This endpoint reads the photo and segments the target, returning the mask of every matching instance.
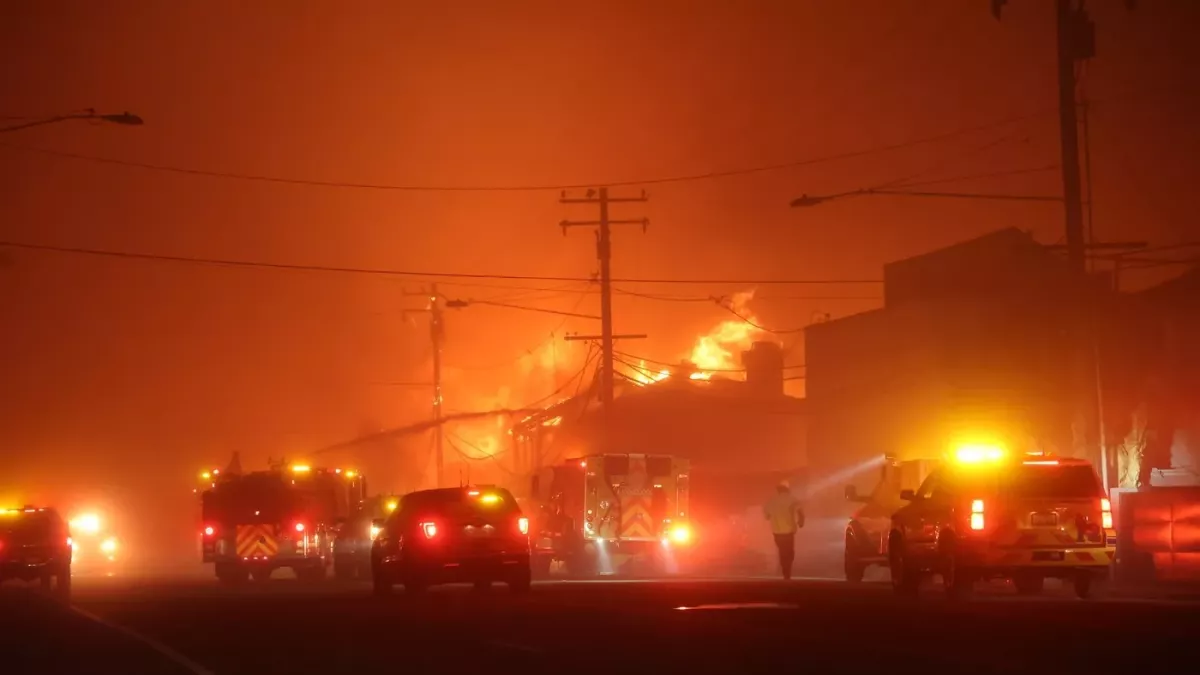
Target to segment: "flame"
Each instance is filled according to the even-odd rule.
[[[667,379],[670,375],[670,370],[664,369],[654,372],[652,368],[647,366],[645,360],[639,360],[638,366],[632,369],[631,379],[643,386]]]
[[[765,332],[753,325],[759,323],[756,316],[748,306],[756,291],[752,290],[734,294],[730,299],[729,308],[746,320],[735,317],[720,323],[707,334],[698,338],[692,349],[689,361],[695,365],[699,372],[692,375],[690,379],[703,380],[711,379],[712,371],[733,371],[740,370],[740,352],[748,348],[756,340],[762,339]]]

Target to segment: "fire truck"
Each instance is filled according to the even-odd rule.
[[[264,582],[276,569],[289,568],[301,581],[318,581],[326,578],[326,570],[332,559],[332,544],[340,523],[361,508],[366,490],[366,480],[356,471],[280,463],[265,471],[243,473],[239,471],[205,472],[210,487],[201,494],[202,526],[202,561],[214,564],[216,576],[223,583],[240,583],[249,578]]]
[[[389,494],[369,498],[344,521],[340,523],[338,531],[333,543],[334,574],[339,579],[367,579],[371,577],[371,550],[373,542],[380,529],[376,523],[378,519],[385,518],[398,508],[400,497]]]
[[[855,583],[862,581],[866,570],[873,565],[886,567],[888,563],[887,556],[886,539],[891,527],[891,516],[908,503],[899,498],[902,490],[916,490],[932,470],[939,464],[939,460],[927,459],[898,460],[889,454],[885,459],[877,484],[869,493],[859,494],[855,485],[848,485],[845,489],[845,500],[861,504],[850,518],[845,531],[844,570],[846,580]]]
[[[650,561],[658,571],[669,570],[677,555],[684,553],[692,540],[688,506],[689,464],[687,460],[667,455],[629,454],[602,454],[573,459],[561,465],[545,468],[533,477],[531,494],[536,522],[532,539],[532,567],[535,575],[546,576],[555,562],[562,564],[570,574],[584,576],[615,573],[621,565],[632,560]]]

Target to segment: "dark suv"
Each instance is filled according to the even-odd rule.
[[[375,595],[387,595],[395,584],[402,584],[408,593],[419,593],[436,584],[470,582],[482,591],[498,580],[507,583],[513,592],[527,592],[531,585],[529,522],[523,515],[511,493],[501,488],[480,486],[420,491],[403,496],[397,509],[385,520],[375,521],[380,530],[372,546],[371,565]]]
[[[28,507],[0,511],[0,583],[12,579],[27,581],[39,579],[44,590],[54,588],[58,595],[68,597],[70,592],[72,545],[66,522],[54,509]]]

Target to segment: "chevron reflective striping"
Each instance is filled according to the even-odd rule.
[[[242,525],[237,528],[236,548],[238,556],[243,558],[254,557],[274,556],[278,551],[278,543],[276,539],[275,526],[268,524],[257,524],[255,525]]]

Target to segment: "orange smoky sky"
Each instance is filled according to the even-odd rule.
[[[939,186],[947,190],[1056,194],[1058,155],[1052,7],[1036,0],[1012,0],[998,23],[983,3],[957,0],[493,2],[29,0],[0,6],[0,115],[17,120],[78,110],[134,111],[147,121],[141,128],[64,122],[0,136],[0,239],[23,243],[324,266],[582,278],[596,273],[594,235],[582,227],[562,235],[559,220],[596,218],[592,208],[558,204],[559,190],[463,191],[321,187],[189,174],[64,157],[63,153],[220,173],[395,186],[551,186],[630,181],[620,194],[650,193],[648,203],[613,206],[614,218],[650,218],[650,227],[620,226],[614,232],[613,275],[627,279],[878,279],[882,263],[1015,224],[1051,244],[1060,238],[1062,214],[1057,204],[860,197],[805,210],[787,208],[796,195],[840,192],[892,181],[1006,174]],[[368,430],[402,425],[429,416],[428,382],[431,352],[427,319],[421,278],[227,267],[4,249],[1,275],[4,491],[39,483],[189,491],[197,467],[224,463],[235,449],[249,465],[335,443]],[[1200,134],[1194,124],[1197,2],[1143,2],[1133,13],[1111,0],[1091,2],[1099,49],[1082,79],[1089,101],[1095,237],[1106,240],[1146,239],[1163,245],[1195,238],[1196,221],[1186,200],[1200,165]],[[595,333],[598,321],[476,303],[446,315],[446,407],[457,411],[537,400],[557,389],[582,365],[585,345],[561,341],[564,332]],[[715,300],[753,291],[745,307],[762,326],[783,331],[801,328],[819,314],[842,316],[879,306],[879,285],[839,283],[800,285],[622,283],[614,302],[617,332],[648,334],[619,348],[652,365],[693,357],[700,339],[735,317]],[[446,297],[595,315],[599,297],[585,283],[442,279]],[[784,164],[849,153],[845,159],[711,178],[659,183],[644,180]],[[417,456],[429,447],[424,437],[385,450]],[[774,333],[802,363],[798,333]],[[378,472],[414,471],[382,462]],[[884,150],[936,135],[942,140]]]

